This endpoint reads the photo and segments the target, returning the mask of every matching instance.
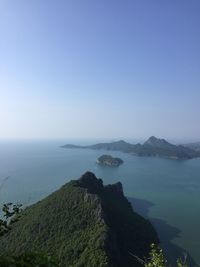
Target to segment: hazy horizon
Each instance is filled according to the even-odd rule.
[[[98,143],[109,142],[115,142],[121,140],[125,141],[129,143],[136,144],[140,143],[142,144],[150,138],[152,136],[149,136],[145,138],[137,137],[139,138],[120,137],[106,138],[97,137],[75,138],[71,137],[67,138],[45,138],[47,137],[41,138],[0,138],[0,143],[8,143],[6,142],[20,144],[26,143],[24,144],[29,144],[33,142],[38,143],[42,142],[48,144],[49,142],[57,144],[57,146],[61,146],[65,144],[85,145],[89,145]],[[184,139],[178,138],[166,138],[158,136],[156,136],[157,138],[164,139],[172,144],[181,145],[192,143],[200,143],[200,139],[190,139],[182,138]]]
[[[175,142],[185,142],[200,141],[200,126],[199,121],[200,107],[199,103],[200,97],[200,15],[200,1],[194,0],[189,1],[185,0],[149,1],[142,0],[130,1],[94,1],[90,0],[80,1],[31,0],[7,1],[2,0],[0,6],[0,139],[107,139],[144,140],[153,135]]]

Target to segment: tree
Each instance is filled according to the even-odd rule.
[[[164,256],[163,251],[163,250],[154,244],[152,244],[151,247],[150,256],[149,260],[144,262],[144,266],[147,267],[166,267],[168,266],[167,261]],[[189,267],[187,263],[187,256],[185,256],[184,259],[179,258],[177,261],[177,267]]]

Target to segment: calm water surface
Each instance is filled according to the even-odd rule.
[[[67,141],[0,141],[0,204],[9,201],[18,202],[28,205],[42,198],[52,192],[71,179],[79,178],[85,171],[90,170],[103,179],[105,184],[120,181],[123,183],[124,191],[126,195],[130,200],[137,211],[149,218],[155,226],[166,249],[172,255],[177,255],[186,250],[199,266],[200,264],[200,232],[199,228],[200,224],[200,159],[180,161],[155,158],[137,157],[131,156],[117,152],[109,152],[110,154],[118,156],[124,160],[124,164],[117,168],[102,167],[95,165],[95,160],[106,151],[99,151],[75,149],[63,149],[58,147]]]

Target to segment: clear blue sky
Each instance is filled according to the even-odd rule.
[[[172,139],[200,140],[200,0],[39,0],[0,0],[0,138],[133,138],[146,138],[151,135]]]

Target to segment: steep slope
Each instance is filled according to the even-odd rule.
[[[87,146],[79,146],[68,144],[61,147],[64,148],[83,148],[96,149],[101,150],[99,149],[108,150],[119,151],[136,155],[140,156],[163,157],[171,158],[176,159],[189,159],[197,157],[200,157],[200,151],[195,151],[194,149],[187,147],[179,145],[174,145],[168,142],[164,139],[160,139],[153,136],[152,136],[143,144],[131,144],[126,142],[122,140],[116,142],[106,143],[101,143],[93,145]]]
[[[18,221],[12,224],[12,229],[7,234],[0,238],[0,255],[13,254],[18,255],[24,252],[37,251],[45,251],[57,257],[61,267],[69,266],[78,267],[82,266],[87,267],[111,266],[121,267],[140,266],[136,259],[130,255],[130,252],[140,257],[143,257],[148,254],[150,244],[158,242],[157,235],[150,222],[145,219],[133,211],[131,205],[124,196],[121,183],[113,185],[103,186],[102,180],[96,178],[94,174],[87,172],[78,180],[67,183],[57,191],[53,193],[41,201],[25,209],[22,213]]]

